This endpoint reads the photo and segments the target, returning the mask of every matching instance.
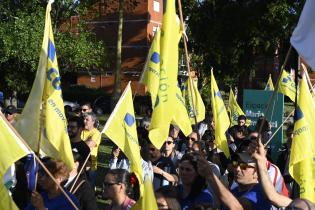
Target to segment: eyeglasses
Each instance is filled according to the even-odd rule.
[[[234,168],[237,168],[239,166],[241,170],[246,170],[248,168],[257,168],[255,166],[249,165],[249,164],[236,161],[233,161],[232,164]]]
[[[172,141],[166,141],[166,145],[167,143],[169,145],[175,143]]]
[[[105,189],[107,187],[112,187],[110,186],[121,184],[117,182],[113,183],[107,182],[103,182],[103,189]]]

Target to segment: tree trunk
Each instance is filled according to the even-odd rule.
[[[116,61],[115,79],[114,84],[114,88],[112,96],[111,104],[112,110],[118,101],[121,94],[121,67],[122,47],[122,43],[123,23],[123,18],[124,6],[125,0],[119,0],[119,14],[118,27],[117,42]]]

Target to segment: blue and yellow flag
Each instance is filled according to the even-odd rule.
[[[20,140],[1,112],[0,113],[0,141],[1,145],[0,150],[0,179],[3,180],[4,173],[8,170],[10,166],[23,157],[32,152],[26,148],[26,147]],[[2,181],[1,181],[0,188],[0,209],[7,210],[19,210],[15,204],[10,196],[8,191],[4,185]]]
[[[230,92],[229,96],[228,107],[227,109],[230,114],[230,119],[231,125],[229,126],[233,126],[238,124],[238,117],[241,115],[245,115],[243,111],[238,104],[233,92],[233,91],[230,87]],[[249,126],[251,122],[249,119],[246,119],[246,125]]]
[[[222,150],[226,156],[226,157],[230,157],[229,150],[229,149],[226,136],[225,134],[230,124],[229,118],[221,95],[216,82],[213,74],[213,70],[211,70],[211,96],[212,110],[215,127],[215,142],[218,148]]]
[[[272,81],[271,74],[269,74],[269,78],[265,88],[266,91],[274,91],[274,86]]]
[[[296,87],[295,82],[289,73],[287,73],[284,69],[280,78],[278,92],[279,92],[287,96],[294,102],[295,100],[296,91]]]
[[[315,136],[315,111],[314,113],[315,106],[308,88],[308,86],[304,75],[300,82],[299,86],[300,92],[297,103],[297,108],[295,111],[295,120],[293,138],[291,149],[289,168],[290,174],[299,185],[300,187],[300,197],[307,199],[315,203],[315,140],[314,142]]]
[[[190,77],[189,76],[184,85],[183,95],[185,99],[186,108],[187,108],[189,114],[189,118],[191,122],[191,124],[195,124],[204,120],[205,116],[205,106],[202,99],[197,87],[197,80],[195,81]]]
[[[174,103],[176,96],[177,81],[178,65],[178,44],[181,37],[182,31],[178,22],[175,9],[175,0],[167,0],[164,8],[163,15],[163,20],[161,32],[160,45],[160,72],[158,82],[158,91],[154,105],[149,131],[149,137],[151,141],[157,148],[161,148],[168,136],[170,124],[173,118],[175,108]]]
[[[130,162],[130,171],[135,173],[139,181],[140,187],[140,193],[142,196],[143,188],[143,180],[141,159],[140,152],[140,147],[138,141],[136,126],[136,122],[133,103],[131,87],[129,82],[106,123],[101,133],[103,133],[116,144],[127,157]]]
[[[140,80],[140,83],[144,84],[147,88],[147,90],[150,94],[151,96],[152,108],[153,111],[157,96],[158,95],[160,79],[160,41],[161,33],[159,29],[158,29],[155,34],[154,38],[149,51],[143,71],[143,73]]]
[[[39,147],[44,154],[54,158],[65,162],[70,169],[74,167],[74,162],[69,138],[67,132],[67,122],[64,111],[64,107],[61,88],[61,80],[57,61],[56,48],[54,42],[53,33],[50,14],[52,1],[50,0],[47,6],[46,11],[45,28],[44,35],[38,68],[31,92],[21,115],[17,122],[16,127],[20,134],[28,143],[34,151],[38,151]],[[40,144],[38,143],[40,139]]]

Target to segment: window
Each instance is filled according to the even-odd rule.
[[[160,12],[160,3],[158,1],[154,0],[153,3],[153,10],[156,12]]]

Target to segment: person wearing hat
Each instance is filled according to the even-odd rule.
[[[248,152],[241,152],[237,153],[237,157],[233,160],[234,176],[235,181],[238,183],[238,186],[232,190],[231,189],[232,194],[236,197],[244,208],[245,209],[271,209],[272,207],[270,202],[265,196],[263,192],[261,184],[258,181],[258,176],[256,162],[251,156]]]
[[[14,105],[10,105],[8,106],[4,109],[4,113],[6,118],[10,124],[14,126],[16,122],[17,112],[18,114],[17,109]]]

